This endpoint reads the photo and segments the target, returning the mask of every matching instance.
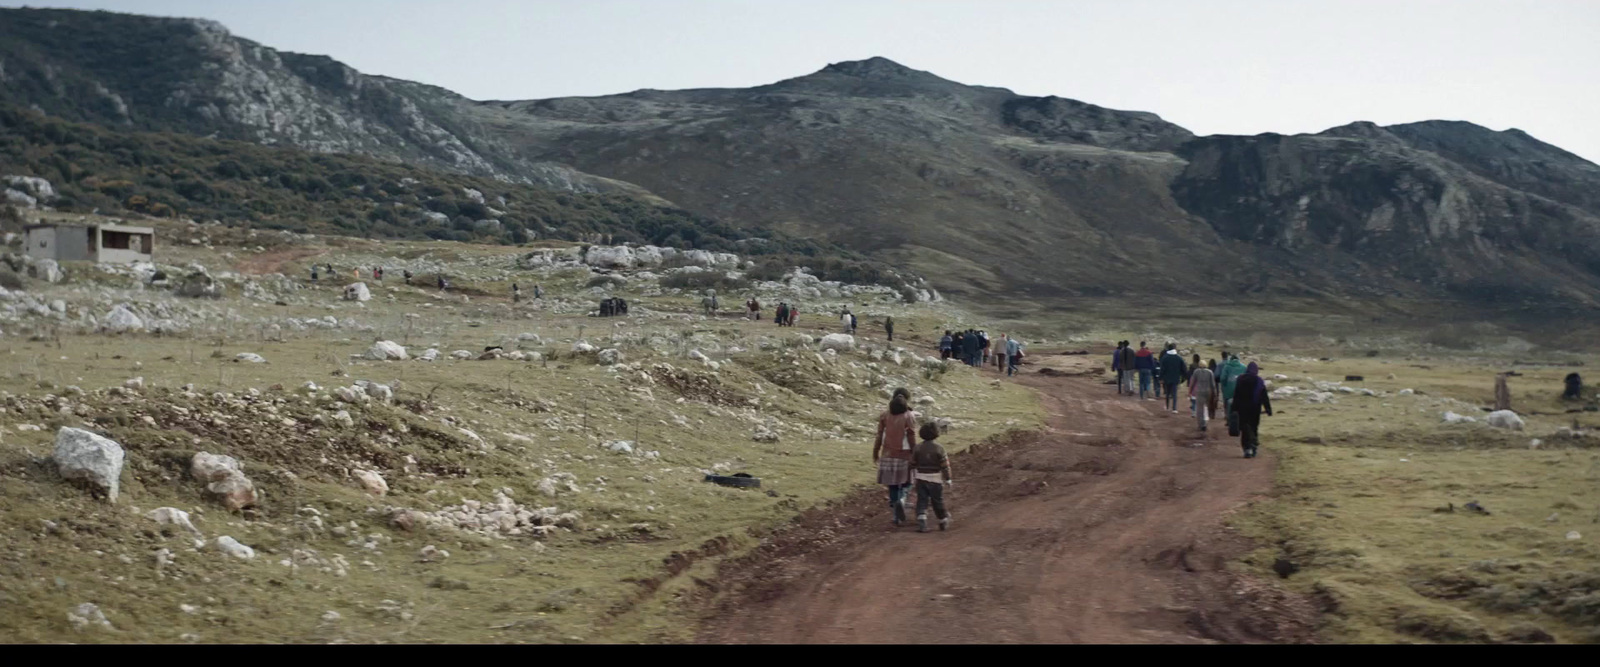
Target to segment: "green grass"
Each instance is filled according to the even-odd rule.
[[[1514,409],[1551,414],[1529,416],[1526,432],[1505,432],[1482,425],[1442,425],[1442,411],[1468,412],[1450,399],[1481,405],[1492,399],[1493,373],[1504,364],[1434,358],[1413,363],[1379,360],[1275,361],[1268,354],[1265,373],[1287,373],[1299,386],[1302,376],[1341,381],[1345,374],[1364,374],[1368,381],[1348,384],[1390,392],[1388,397],[1339,396],[1337,405],[1308,404],[1295,400],[1274,401],[1279,414],[1263,421],[1263,443],[1281,455],[1276,491],[1236,519],[1236,525],[1262,545],[1243,565],[1266,577],[1277,558],[1286,557],[1302,568],[1285,583],[1323,604],[1322,631],[1325,640],[1356,643],[1527,641],[1542,638],[1579,642],[1600,640],[1600,620],[1592,601],[1600,583],[1600,527],[1600,440],[1568,441],[1555,435],[1561,426],[1600,427],[1596,413],[1557,414],[1562,368],[1523,369],[1524,376],[1511,379]],[[1488,516],[1464,509],[1467,502],[1480,502]],[[1394,395],[1402,387],[1426,392],[1419,396]],[[1582,539],[1568,540],[1568,531],[1578,531]],[[1538,449],[1528,448],[1533,438],[1543,441]]]
[[[872,483],[871,429],[884,401],[880,376],[940,399],[932,414],[977,422],[948,436],[958,448],[1010,429],[1038,427],[1043,418],[1030,391],[960,368],[928,381],[911,361],[901,368],[852,353],[830,364],[783,340],[833,323],[819,302],[793,330],[739,320],[684,320],[699,304],[688,294],[646,296],[635,283],[618,292],[649,312],[619,323],[508,301],[503,267],[516,249],[433,242],[393,243],[329,238],[310,246],[323,254],[291,261],[283,270],[296,278],[310,261],[365,266],[385,256],[451,258],[458,286],[493,295],[462,300],[387,280],[364,307],[336,300],[338,282],[290,294],[287,307],[242,300],[234,289],[223,303],[243,319],[206,325],[183,337],[80,335],[33,341],[11,330],[0,348],[0,594],[0,635],[14,642],[583,642],[687,640],[697,617],[682,599],[724,554],[740,554],[762,533],[800,511]],[[432,510],[470,499],[488,501],[504,486],[523,504],[582,512],[582,531],[488,541],[447,531],[410,534],[387,526],[386,505]],[[59,480],[46,464],[56,426],[81,424],[107,432],[127,448],[121,501],[108,505]],[[594,344],[617,347],[645,373],[661,362],[705,378],[711,372],[685,357],[696,346],[725,364],[712,381],[730,398],[759,400],[761,408],[708,404],[630,371],[615,372],[567,351],[580,334]],[[162,224],[163,262],[200,261],[215,269],[281,249],[266,233]],[[549,363],[498,361],[375,362],[352,359],[378,337],[408,342],[413,354],[436,341],[444,353],[513,340],[522,331],[544,335]],[[186,474],[187,459],[200,450],[237,456],[265,496],[261,507],[243,514],[226,513]],[[188,510],[208,539],[227,534],[259,550],[254,561],[228,560],[209,547],[198,552],[139,514],[163,505]],[[359,379],[395,385],[398,405],[352,408],[305,402],[297,388],[308,379],[328,388]],[[366,322],[373,331],[283,331],[283,341],[267,341],[251,318],[329,316]],[[882,301],[859,310],[893,312],[913,338],[947,320],[967,319],[947,309]],[[83,601],[99,604],[118,632],[78,633],[65,615]],[[297,549],[349,560],[348,576],[279,565]],[[704,483],[700,470],[719,465],[763,478],[761,490],[736,490]],[[585,271],[537,276],[553,299],[584,297]],[[585,492],[546,499],[535,490],[540,479],[557,472],[572,473]],[[369,498],[346,473],[356,467],[380,470],[392,489],[386,498]],[[68,384],[88,391],[81,414],[42,405],[46,394],[66,397]],[[636,440],[660,460],[614,455],[598,445],[612,439]],[[780,418],[780,443],[752,442],[753,419]],[[374,551],[326,530],[354,522],[353,534],[383,536]],[[120,289],[128,280],[69,266],[74,278]],[[316,425],[314,414],[349,408],[356,426]],[[141,396],[114,396],[105,390],[138,375],[147,383]],[[670,578],[664,559],[692,551],[706,555]],[[417,551],[429,543],[452,553],[444,562],[419,563]],[[176,564],[158,577],[152,554],[162,547],[176,552]],[[767,379],[781,363],[803,371],[784,388]],[[445,419],[480,434],[494,448],[482,452]],[[326,529],[308,532],[303,507],[320,511]],[[30,284],[30,289],[69,297],[75,285]],[[238,352],[259,352],[268,364],[234,363]],[[253,387],[263,398],[236,405]]]

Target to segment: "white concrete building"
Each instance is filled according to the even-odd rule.
[[[137,261],[151,261],[153,257],[153,228],[110,224],[91,225],[49,224],[38,224],[25,227],[27,254],[36,258],[63,261],[88,261],[108,263],[131,263]]]

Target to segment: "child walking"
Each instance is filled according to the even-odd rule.
[[[939,436],[939,427],[931,421],[921,425],[918,435],[923,439],[913,450],[912,464],[917,494],[917,504],[916,509],[919,532],[929,532],[927,510],[930,503],[939,521],[939,530],[947,530],[952,519],[946,509],[943,498],[943,488],[952,485],[950,462],[944,448],[935,441]]]

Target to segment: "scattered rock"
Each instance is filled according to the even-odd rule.
[[[253,559],[256,555],[254,549],[240,543],[230,536],[221,536],[215,539],[215,544],[219,551],[226,555],[241,559]]]
[[[1446,411],[1443,416],[1443,421],[1448,424],[1471,423],[1477,422],[1477,419],[1472,417],[1460,415],[1450,411]]]
[[[1490,413],[1485,420],[1490,426],[1518,431],[1523,430],[1525,423],[1523,419],[1513,411],[1509,410],[1499,410]]]
[[[419,550],[419,559],[424,562],[432,562],[442,560],[449,557],[449,551],[440,549],[433,545],[427,545]]]
[[[86,482],[106,494],[109,501],[116,502],[120,486],[119,480],[125,456],[124,450],[117,442],[82,429],[63,427],[58,431],[53,458],[62,477],[69,480]]]
[[[820,345],[823,350],[849,351],[855,348],[855,338],[849,334],[835,333],[824,336],[821,340]]]
[[[254,353],[240,353],[235,356],[235,361],[253,363],[265,363],[266,361],[261,355]]]
[[[68,620],[74,629],[79,631],[96,630],[113,630],[113,627],[98,606],[92,603],[82,603],[67,615]]]
[[[363,282],[357,282],[344,287],[343,294],[344,300],[351,301],[365,302],[371,300],[371,294],[369,289]]]
[[[133,332],[143,330],[145,325],[142,319],[136,315],[124,305],[117,305],[103,319],[104,325],[107,330],[115,332]]]
[[[394,360],[405,360],[409,357],[404,347],[391,341],[377,341],[363,354],[364,358],[371,360],[389,361]]]
[[[622,360],[622,354],[619,350],[612,348],[608,348],[600,351],[597,356],[599,363],[603,365],[614,365],[618,363]]]
[[[386,496],[389,486],[379,473],[368,470],[356,470],[352,474],[360,483],[366,492],[374,496]]]
[[[421,361],[434,361],[439,357],[440,351],[435,348],[429,348],[415,358]]]
[[[203,537],[201,532],[194,526],[188,513],[182,510],[170,507],[161,507],[146,513],[146,517],[162,525],[169,525],[178,527],[187,531],[197,538]]]

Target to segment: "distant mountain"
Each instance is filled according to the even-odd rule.
[[[173,131],[377,157],[554,188],[622,193],[671,204],[734,226],[765,227],[870,252],[927,276],[941,290],[991,304],[1015,297],[1038,301],[1125,294],[1177,298],[1249,295],[1454,298],[1485,302],[1600,304],[1600,167],[1518,131],[1495,132],[1469,123],[1434,121],[1384,127],[1360,122],[1311,135],[1198,136],[1151,113],[1115,110],[1069,99],[1021,96],[1001,88],[963,85],[880,58],[831,64],[812,74],[749,89],[645,90],[613,96],[522,101],[471,101],[439,88],[361,74],[328,58],[279,52],[229,35],[212,22],[55,10],[0,10],[0,101],[112,127]]]

